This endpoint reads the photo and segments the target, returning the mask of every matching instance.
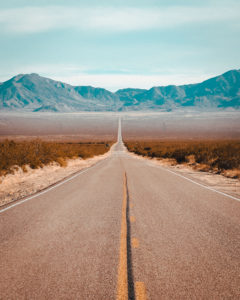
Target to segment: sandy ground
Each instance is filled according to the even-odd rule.
[[[171,161],[162,159],[161,160],[146,158],[132,153],[130,154],[139,159],[146,160],[151,164],[157,165],[169,168],[171,170],[195,181],[199,183],[203,184],[220,191],[226,193],[235,197],[240,198],[240,180],[226,177],[225,176],[209,172],[195,170],[189,165],[180,164],[174,165]]]
[[[91,166],[109,156],[112,150],[102,155],[96,156],[92,158],[84,160],[82,159],[71,159],[67,160],[67,167],[62,167],[56,163],[51,164],[38,169],[32,169],[29,167],[27,167],[27,172],[25,172],[20,168],[17,169],[14,174],[9,174],[5,176],[0,177],[0,206],[4,205],[11,202],[30,195],[35,193],[75,173],[83,169]]]

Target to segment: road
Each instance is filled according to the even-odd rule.
[[[113,148],[111,154],[108,158],[65,182],[33,198],[28,198],[0,211],[0,299],[115,299],[119,300],[132,299],[140,300],[157,299],[240,299],[240,201],[207,189],[169,171],[135,158],[126,152],[121,138],[121,122],[119,122],[118,142]]]

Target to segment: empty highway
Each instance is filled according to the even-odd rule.
[[[72,178],[32,198],[28,198],[0,210],[0,299],[115,299],[120,300],[133,299],[138,300],[155,299],[240,299],[240,201],[215,192],[168,171],[168,169],[152,165],[129,154],[122,143],[121,124],[119,122],[118,142],[113,146],[109,157],[90,168],[80,172]]]

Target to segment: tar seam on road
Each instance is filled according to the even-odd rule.
[[[227,197],[232,199],[235,200],[240,201],[240,199],[225,193],[215,189],[203,184],[197,182],[191,179],[184,176],[173,171],[166,168],[160,166],[150,165],[152,167],[156,168],[156,167],[166,171],[168,171],[168,172],[185,179],[192,183],[193,183],[200,186],[204,188],[220,194]]]
[[[117,300],[129,300],[127,299],[135,300],[134,289],[134,284],[132,272],[131,253],[130,227],[129,214],[129,203],[127,185],[127,180],[126,173],[124,173],[123,192],[122,212],[121,219],[121,228],[120,249],[118,275],[117,296]]]
[[[133,273],[132,259],[132,255],[131,234],[131,227],[130,216],[129,199],[129,195],[127,179],[126,172],[125,175],[125,188],[127,204],[126,210],[127,230],[127,262],[128,282],[128,295],[130,300],[135,300],[135,291]]]
[[[144,282],[137,282],[134,284],[133,272],[132,259],[131,226],[129,202],[129,196],[126,173],[124,173],[123,192],[122,212],[121,221],[121,228],[120,251],[119,260],[118,275],[117,296],[117,300],[147,300],[146,294],[146,290]]]
[[[106,158],[99,162],[98,162],[92,166],[89,167],[81,171],[77,172],[78,173],[74,175],[44,190],[35,194],[34,195],[22,200],[20,200],[11,205],[7,206],[6,208],[0,209],[0,213],[2,213],[12,208],[37,197],[50,191],[77,177],[82,174],[97,166],[101,165],[107,158]]]

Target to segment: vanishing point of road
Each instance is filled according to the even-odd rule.
[[[174,173],[165,168],[152,165],[146,161],[137,159],[126,151],[121,138],[121,122],[119,122],[118,141],[112,148],[109,157],[93,166],[35,196],[16,202],[0,210],[0,299],[101,299],[108,300],[113,299],[122,300],[133,299],[138,300],[157,299],[240,299],[240,202],[232,197],[208,189]]]

